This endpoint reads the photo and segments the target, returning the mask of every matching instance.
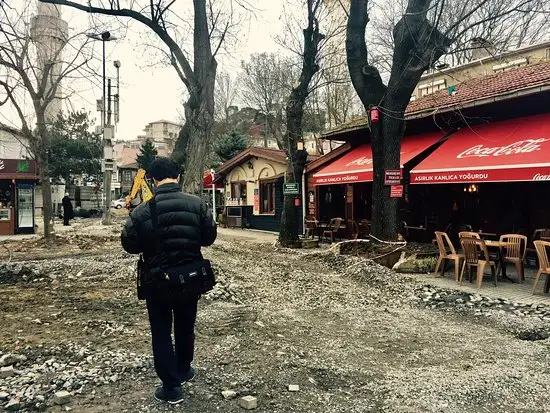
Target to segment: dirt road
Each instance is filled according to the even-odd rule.
[[[54,246],[32,246],[29,240],[15,255],[21,262],[0,268],[0,360],[16,369],[14,377],[0,378],[1,405],[18,399],[21,411],[78,412],[242,412],[237,399],[224,400],[220,392],[232,389],[240,395],[257,396],[259,412],[550,412],[550,340],[528,341],[519,340],[509,326],[532,321],[511,315],[479,317],[472,313],[422,307],[423,287],[373,264],[321,253],[275,251],[272,244],[230,235],[223,236],[206,254],[218,265],[220,283],[212,294],[202,299],[197,329],[196,381],[184,387],[185,404],[171,409],[155,402],[151,396],[157,381],[151,363],[148,325],[144,305],[135,298],[133,272],[134,259],[119,249],[115,231],[74,238],[64,233]],[[63,388],[73,394],[68,405],[53,405],[53,394]],[[299,392],[288,392],[290,384],[299,385]],[[546,325],[548,320],[541,316],[536,321]]]

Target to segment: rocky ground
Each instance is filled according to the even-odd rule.
[[[428,287],[361,258],[337,256],[330,252],[289,251],[275,248],[270,237],[239,236],[226,232],[207,254],[216,265],[219,283],[213,292],[201,300],[197,327],[196,380],[184,387],[185,404],[171,409],[154,401],[151,394],[157,382],[151,362],[148,326],[144,305],[134,297],[134,258],[124,253],[118,245],[119,224],[106,231],[93,222],[83,222],[68,230],[61,231],[53,245],[34,239],[5,243],[12,252],[13,262],[0,264],[0,406],[13,411],[84,412],[241,412],[240,397],[255,396],[258,412],[550,412],[550,309]]]

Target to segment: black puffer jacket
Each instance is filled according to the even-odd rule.
[[[160,252],[156,253],[150,207],[147,202],[139,206],[131,213],[122,232],[121,240],[124,250],[132,254],[143,253],[144,259],[150,269],[154,270],[160,267],[166,268],[186,262],[202,259],[201,248],[212,245],[217,237],[217,229],[211,213],[204,201],[197,197],[182,193],[178,185],[174,183],[160,185],[157,189],[155,197],[156,201],[158,221],[158,235]]]

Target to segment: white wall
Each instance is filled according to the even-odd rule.
[[[31,158],[30,154],[27,148],[27,141],[23,138],[10,131],[5,130],[0,127],[0,158],[7,159],[18,159]]]

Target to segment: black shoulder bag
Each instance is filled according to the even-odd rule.
[[[169,268],[164,268],[160,263],[160,270],[156,274],[152,274],[158,283],[168,282],[168,284],[185,291],[190,294],[200,295],[212,290],[216,283],[214,273],[210,261],[205,259],[201,259],[192,262],[175,265]],[[156,200],[154,196],[148,203],[150,207],[156,253],[160,255],[161,249],[158,231],[158,218],[156,206]]]

